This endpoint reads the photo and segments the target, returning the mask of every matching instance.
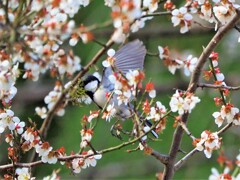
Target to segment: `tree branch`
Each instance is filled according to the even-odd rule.
[[[195,93],[200,77],[202,69],[213,49],[218,45],[220,41],[229,30],[232,29],[239,19],[240,17],[240,11],[236,10],[236,13],[232,20],[224,26],[219,29],[207,46],[203,51],[199,58],[198,63],[192,75],[187,91],[191,93]],[[184,132],[181,126],[179,125],[175,131],[169,155],[169,160],[164,170],[164,180],[172,179],[175,170],[174,169],[174,165],[180,145],[182,139],[183,133]],[[187,124],[186,123],[188,119],[188,113],[184,113],[181,118],[183,123]]]
[[[185,156],[174,165],[174,171],[176,171],[181,168],[184,163],[197,152],[200,152],[195,148],[191,151]]]
[[[203,88],[207,88],[220,89],[224,89],[233,90],[231,91],[236,90],[240,90],[240,86],[235,87],[229,86],[218,85],[210,84],[203,83],[199,83],[198,82],[197,87]]]

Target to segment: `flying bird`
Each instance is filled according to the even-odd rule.
[[[106,95],[112,93],[114,90],[114,83],[109,80],[109,76],[114,74],[111,66],[104,68],[103,73],[101,80],[97,78],[97,77],[93,75],[89,75],[83,82],[83,88],[85,89],[86,93],[99,108],[103,109],[107,103],[111,104],[113,103],[116,110],[116,116],[122,120],[130,118],[133,114],[133,110],[134,106],[131,104],[127,105],[123,103],[119,105],[118,104],[117,94],[112,94],[110,101]],[[131,70],[143,70],[144,65],[144,61],[146,54],[146,48],[140,40],[135,40],[128,43],[118,50],[114,55],[114,67],[124,75],[125,75]],[[144,120],[146,126],[151,127],[152,125],[150,121]],[[150,132],[158,139],[158,134],[153,130]]]

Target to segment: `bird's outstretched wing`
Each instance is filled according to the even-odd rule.
[[[128,43],[118,50],[115,55],[115,61],[114,65],[118,71],[121,71],[121,73],[125,74],[130,70],[134,70],[138,69],[142,70],[144,65],[144,61],[146,54],[146,49],[142,42],[138,39]],[[108,77],[113,73],[111,67],[109,67],[104,69],[102,79],[102,85],[106,88],[110,90],[113,90],[114,86],[109,80]]]
[[[143,68],[146,51],[145,47],[141,41],[137,40],[136,40],[129,43],[124,46],[119,50],[116,52],[115,57],[116,58],[115,63],[116,68],[122,72],[124,74],[125,74],[130,70],[134,70],[138,69],[142,70]]]

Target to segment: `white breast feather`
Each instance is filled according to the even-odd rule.
[[[107,102],[108,98],[106,96],[107,91],[106,91],[101,87],[100,86],[94,94],[94,97],[93,98],[96,104],[101,107],[103,108]]]

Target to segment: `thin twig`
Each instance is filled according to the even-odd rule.
[[[43,163],[42,161],[34,161],[36,162],[26,163],[15,163],[14,166],[19,167],[29,167],[27,168],[33,167],[40,164],[44,164]],[[0,166],[0,170],[8,169],[13,168],[13,164],[8,164],[6,165],[2,165]]]
[[[157,12],[149,14],[143,15],[142,14],[141,18],[149,17],[158,16],[168,15],[171,15],[171,12],[169,11],[165,11],[167,12]]]
[[[218,81],[214,67],[212,60],[209,58],[210,65],[211,67],[211,71],[213,75],[215,81]],[[222,89],[219,89],[219,92],[221,96],[223,103],[224,104],[226,105],[226,98],[225,97]]]
[[[226,125],[221,129],[217,132],[217,135],[219,135],[223,133],[233,125],[232,121],[231,123],[230,123]]]
[[[147,51],[146,55],[150,56],[154,56],[158,57],[159,55],[159,53],[155,53]]]
[[[176,171],[181,168],[184,163],[197,152],[199,151],[195,148],[191,151],[180,160],[174,165],[174,171]]]
[[[187,127],[185,123],[181,122],[178,123],[189,137],[193,140],[197,139],[192,135],[192,134]]]
[[[206,88],[221,89],[226,89],[234,91],[235,90],[240,90],[240,86],[232,87],[234,86],[228,86],[220,85],[208,84],[204,83],[200,83],[196,86],[202,88]]]

